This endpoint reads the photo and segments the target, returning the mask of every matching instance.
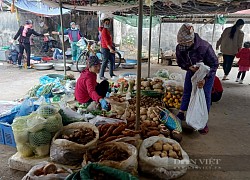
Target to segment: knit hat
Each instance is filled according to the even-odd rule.
[[[177,36],[177,42],[180,44],[186,43],[190,42],[194,40],[194,30],[193,26],[192,26],[189,24],[183,24],[179,30]]]
[[[97,56],[90,56],[88,60],[88,63],[89,67],[93,66],[101,64],[100,63],[100,61]]]
[[[33,24],[32,20],[26,20],[25,24],[30,25],[28,24]]]
[[[70,25],[71,27],[74,23],[75,25],[75,22],[71,22]]]

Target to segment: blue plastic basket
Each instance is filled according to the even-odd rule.
[[[0,144],[5,144],[4,137],[4,133],[3,132],[4,124],[3,126],[0,122]]]
[[[16,147],[16,145],[13,132],[11,125],[6,123],[1,123],[1,127],[3,128],[3,133],[4,141],[5,145],[12,146],[12,147]]]
[[[1,117],[0,118],[0,122],[6,122],[10,124],[12,124],[13,121],[17,113],[17,110],[16,112],[12,112]]]

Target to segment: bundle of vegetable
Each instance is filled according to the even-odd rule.
[[[100,134],[100,140],[106,142],[110,141],[127,136],[135,136],[135,135],[140,133],[140,131],[135,131],[127,129],[125,128],[127,127],[126,123],[120,122],[122,123],[110,124],[103,124],[99,126],[98,125],[98,129]]]
[[[28,92],[28,96],[31,97],[36,97],[37,90],[43,85],[38,84],[40,85],[36,85],[29,90]]]
[[[88,164],[89,160],[91,162],[101,162],[106,160],[115,161],[123,161],[127,159],[128,159],[129,155],[127,151],[126,151],[122,148],[118,146],[114,146],[113,144],[102,144],[102,145],[93,150],[87,151],[85,155],[85,160]]]
[[[54,83],[50,83],[45,85],[44,85],[42,90],[39,94],[40,96],[45,95],[51,93],[52,88],[56,85]]]
[[[181,86],[177,86],[167,85],[166,89],[166,93],[164,99],[163,97],[163,102],[165,102],[166,106],[167,107],[171,108],[175,108],[179,109],[181,104],[181,101],[183,93],[183,87]]]
[[[181,160],[183,159],[180,146],[178,144],[170,143],[164,143],[164,142],[160,140],[156,142],[152,145],[153,146],[147,148],[148,152],[147,154],[149,157],[156,156],[160,156],[161,158],[166,157],[170,157],[175,159],[179,159]]]
[[[89,128],[83,128],[85,127],[78,129],[74,130],[72,134],[64,133],[61,134],[61,138],[64,139],[74,142],[76,142],[76,143],[85,145],[86,144],[94,139],[96,135],[94,131],[93,130]]]

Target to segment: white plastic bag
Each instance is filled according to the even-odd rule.
[[[206,100],[203,88],[198,88],[196,83],[202,80],[203,80],[206,75],[210,70],[210,68],[202,63],[197,64],[197,65],[199,68],[193,76],[191,80],[192,82],[192,91],[190,100],[186,116],[186,120],[187,124],[194,128],[195,130],[199,130],[204,129],[205,125],[206,126],[208,119],[208,112],[207,107]]]
[[[153,136],[144,140],[141,145],[139,152],[139,168],[140,166],[142,172],[147,173],[152,175],[157,179],[162,179],[164,180],[177,178],[185,174],[190,163],[189,157],[186,152],[182,149],[179,143],[172,139],[157,136]],[[147,152],[148,152],[147,148],[151,147],[156,141],[163,141],[164,143],[168,143],[177,144],[180,146],[183,159],[182,160],[166,157],[162,158],[159,156],[148,157]]]

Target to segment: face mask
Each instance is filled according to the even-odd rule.
[[[106,29],[110,28],[110,25],[106,24],[104,24],[104,28],[108,28]]]
[[[194,45],[192,44],[190,45],[179,45],[179,50],[181,51],[185,51],[189,49]]]

